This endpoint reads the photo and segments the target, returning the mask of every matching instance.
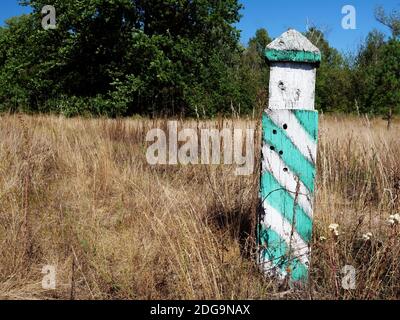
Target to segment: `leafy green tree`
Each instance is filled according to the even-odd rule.
[[[372,97],[372,108],[377,111],[374,113],[385,114],[388,125],[388,129],[390,129],[394,113],[395,114],[400,114],[400,42],[393,38],[383,47],[381,59],[376,69],[375,80],[375,85]]]
[[[268,95],[269,75],[269,67],[266,60],[265,55],[266,46],[272,41],[266,29],[257,29],[254,37],[249,40],[248,47],[244,52],[241,60],[242,70],[242,76],[243,82],[242,86],[246,89],[252,101],[253,110],[252,111],[253,114],[258,113],[264,108],[267,102]]]
[[[364,43],[361,45],[355,58],[352,74],[352,90],[354,97],[355,103],[359,113],[377,114],[377,110],[372,109],[372,99],[375,89],[375,84],[376,70],[379,66],[381,58],[382,49],[385,45],[385,35],[377,30],[373,30],[368,35]]]
[[[322,56],[322,61],[317,73],[316,94],[316,108],[324,112],[353,112],[353,103],[350,98],[351,94],[351,74],[350,65],[336,49],[332,48],[326,40],[322,31],[321,31],[316,28],[310,28],[305,35],[310,41],[320,49]]]
[[[34,75],[40,72],[35,64],[32,63],[33,56],[37,53],[41,54],[38,49],[30,48],[31,38],[27,37],[32,29],[29,16],[21,16],[21,17],[9,19],[7,22],[8,28],[0,28],[0,103],[9,110],[13,111],[19,106],[24,106],[24,111],[28,111],[27,107],[30,99],[36,91],[38,83]],[[35,59],[40,59],[40,56],[36,56]]]
[[[261,58],[264,59],[265,55],[265,50],[267,46],[272,40],[269,35],[267,30],[263,28],[256,30],[256,32],[255,37],[251,38],[249,41],[248,47],[251,49],[255,49]]]
[[[0,82],[4,84],[0,98],[1,108],[10,110],[10,104],[19,109],[26,108],[33,111],[65,112],[71,115],[78,113],[104,113],[110,115],[127,115],[136,113],[159,114],[191,114],[201,102],[207,113],[211,115],[226,109],[232,99],[237,103],[248,104],[246,97],[238,95],[240,82],[231,82],[231,77],[242,52],[238,44],[239,34],[234,25],[240,18],[239,11],[241,7],[237,0],[216,1],[212,0],[57,0],[50,1],[27,0],[23,3],[33,8],[33,14],[12,20],[1,32],[3,58],[0,65]],[[41,10],[43,6],[51,4],[57,9],[57,29],[44,31],[41,26]]]
[[[265,47],[272,41],[266,29],[259,29],[244,49],[239,43],[239,33],[234,24],[239,21],[241,6],[237,0],[25,0],[22,3],[33,8],[33,13],[8,20],[5,27],[0,27],[0,111],[51,112],[64,114],[68,116],[89,115],[125,116],[134,114],[157,115],[210,116],[235,113],[244,114],[257,113],[267,104],[269,72],[264,56]],[[400,32],[398,11],[387,14],[383,9],[376,9],[376,19],[392,30],[392,39],[388,42],[382,33],[374,30],[368,36],[355,56],[345,56],[330,46],[322,31],[311,27],[305,35],[322,51],[323,59],[317,74],[316,97],[316,108],[325,112],[352,112],[378,114],[385,114],[390,127],[393,115],[399,112],[398,79],[399,38]],[[55,30],[44,30],[41,25],[43,6],[54,5],[57,14]]]

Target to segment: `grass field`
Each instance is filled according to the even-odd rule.
[[[385,122],[379,119],[321,116],[316,204],[310,281],[306,290],[298,291],[279,288],[274,281],[264,278],[255,265],[254,227],[258,202],[259,165],[252,176],[234,176],[235,166],[149,166],[146,160],[145,135],[150,128],[166,127],[166,120],[128,120],[70,119],[46,116],[3,116],[0,120],[0,299],[280,299],[400,299],[400,225],[388,223],[389,216],[400,212],[400,123],[396,122],[390,131],[386,130]],[[260,129],[255,120],[219,120],[206,125],[257,128],[257,146],[260,146]],[[343,290],[341,270],[346,265],[352,265],[357,269],[356,290]],[[57,273],[56,290],[42,289],[43,265],[55,265]],[[334,236],[328,228],[333,222],[339,225],[339,237]],[[370,241],[362,238],[367,232],[373,233]],[[194,121],[183,125],[198,125]],[[257,148],[256,163],[260,162]]]

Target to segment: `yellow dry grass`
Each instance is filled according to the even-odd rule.
[[[400,299],[400,226],[389,226],[386,221],[390,214],[400,213],[400,123],[395,123],[391,131],[387,131],[382,120],[374,119],[325,116],[321,118],[316,206],[310,286],[304,291],[291,291],[281,295],[274,281],[263,278],[255,265],[254,232],[259,177],[258,168],[252,176],[238,177],[233,174],[235,166],[149,166],[146,161],[145,135],[149,128],[166,127],[166,120],[145,120],[67,119],[49,116],[8,116],[0,117],[0,298],[5,299],[273,299],[282,297],[290,299]],[[356,290],[342,289],[340,270],[346,265],[353,265],[357,271]],[[56,290],[44,290],[41,286],[43,265],[55,265],[57,272]],[[220,120],[206,123],[216,126],[255,127],[257,122],[250,120]],[[329,233],[328,225],[338,222],[340,235],[337,239]],[[372,232],[372,241],[362,240],[362,234]]]

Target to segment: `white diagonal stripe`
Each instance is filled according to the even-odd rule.
[[[262,149],[263,155],[262,168],[262,172],[267,171],[271,173],[282,187],[286,189],[293,198],[295,197],[296,189],[298,182],[299,184],[299,191],[297,199],[298,204],[308,216],[312,218],[313,214],[313,207],[312,203],[313,199],[312,195],[301,181],[300,179],[297,180],[294,173],[285,164],[278,154],[274,151],[270,150],[270,145],[265,144]],[[287,168],[287,173],[282,170],[285,168]]]
[[[287,109],[287,113],[279,109],[280,112],[275,112],[276,110],[267,109],[266,112],[270,118],[278,127],[283,128],[283,124],[287,124],[286,134],[293,143],[298,149],[309,161],[315,165],[316,161],[316,143],[314,142],[293,113]]]
[[[304,265],[308,268],[309,266],[309,261],[308,257],[310,252],[308,244],[303,240],[288,221],[276,210],[267,203],[267,201],[263,201],[263,206],[265,214],[264,221],[261,221],[267,229],[270,228],[278,234],[286,243],[288,247],[291,247],[293,254],[291,258],[296,258]]]

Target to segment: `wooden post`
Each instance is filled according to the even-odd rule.
[[[308,273],[310,257],[310,242],[312,237],[314,185],[318,130],[318,112],[314,110],[316,70],[321,60],[321,53],[309,40],[300,33],[291,29],[286,32],[267,46],[265,54],[270,64],[269,105],[263,114],[262,123],[263,132],[262,147],[262,168],[260,194],[262,207],[257,236],[259,245],[259,262],[264,273],[269,276],[277,277],[282,280],[288,279],[292,282],[305,282],[308,277]]]

